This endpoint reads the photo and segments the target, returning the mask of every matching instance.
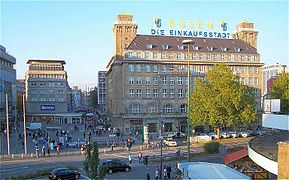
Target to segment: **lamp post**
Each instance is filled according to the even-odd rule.
[[[187,109],[187,117],[188,115],[187,120],[187,141],[188,157],[188,162],[190,162],[190,112],[189,114],[190,106],[190,102],[189,98],[190,92],[190,54],[189,56],[190,50],[190,44],[193,45],[194,43],[194,41],[190,39],[186,40],[184,40],[183,39],[182,44],[188,45],[188,54],[187,71],[187,104],[188,102]]]

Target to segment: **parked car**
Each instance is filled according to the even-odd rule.
[[[78,179],[80,176],[80,172],[66,168],[57,168],[53,170],[49,173],[49,174],[48,178],[53,180],[54,179]]]
[[[108,170],[109,175],[110,174],[117,171],[125,171],[127,172],[131,170],[131,166],[128,164],[118,159],[114,159],[112,160],[105,160],[103,163],[104,166],[107,166]]]
[[[171,138],[166,138],[168,139],[164,140],[164,144],[166,144],[168,146],[173,147],[177,146],[177,142]]]
[[[215,132],[210,132],[209,135],[212,139],[217,139],[218,138],[217,134],[213,133]]]
[[[241,134],[242,137],[245,138],[250,136],[251,134],[248,133],[248,131],[242,131]]]
[[[229,132],[229,134],[231,138],[235,138],[240,137],[240,133],[236,132]]]
[[[222,132],[221,134],[221,138],[230,138],[230,134],[227,132]]]
[[[181,138],[186,137],[186,134],[181,132],[175,132],[173,138]]]
[[[201,139],[205,140],[211,137],[205,133],[201,133],[195,137],[199,138],[197,139]]]

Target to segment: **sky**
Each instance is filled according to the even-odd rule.
[[[81,89],[97,86],[97,72],[107,70],[106,66],[110,59],[113,55],[114,49],[113,35],[112,28],[118,14],[124,12],[128,12],[134,16],[134,20],[138,25],[138,34],[150,34],[154,24],[154,18],[157,17],[163,19],[164,24],[170,20],[190,20],[217,23],[223,21],[228,22],[228,32],[234,32],[237,24],[244,20],[254,23],[258,34],[257,48],[261,58],[261,62],[267,65],[279,63],[288,65],[288,1],[247,1],[178,1],[174,0],[166,1],[115,1],[21,1],[6,1],[0,0],[0,9],[1,13],[0,20],[0,44],[6,48],[10,55],[14,56],[17,61],[15,68],[17,72],[17,79],[25,78],[25,73],[28,69],[26,62],[30,59],[60,59],[66,61],[65,69],[68,75],[68,81],[70,86],[78,85]],[[167,25],[164,29],[170,29]]]

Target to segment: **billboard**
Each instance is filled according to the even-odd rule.
[[[55,105],[40,105],[40,110],[43,111],[54,111],[55,109]]]

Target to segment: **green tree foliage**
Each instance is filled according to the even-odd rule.
[[[288,73],[282,72],[277,79],[273,81],[272,85],[271,94],[271,98],[276,99],[280,99],[281,101],[281,112],[288,113],[289,113],[289,73]]]
[[[95,89],[89,92],[89,100],[90,106],[95,107],[97,107],[98,103],[98,92],[97,94],[98,91],[96,87],[95,88]]]
[[[93,143],[93,144],[87,147],[87,151],[85,157],[85,161],[83,163],[85,172],[86,172],[91,179],[96,179],[97,175],[97,173],[99,162],[99,158],[98,147],[96,143]]]
[[[215,65],[212,70],[208,72],[204,78],[197,78],[194,90],[190,98],[190,118],[192,125],[210,125],[217,129],[217,133],[220,138],[219,130],[223,125],[227,127],[230,126],[236,127],[239,125],[244,124],[248,125],[257,118],[257,114],[256,103],[252,88],[240,84],[237,76],[233,74],[231,70],[223,64]]]
[[[217,153],[219,150],[220,143],[215,141],[211,141],[213,142],[206,142],[208,143],[204,144],[204,147],[205,153],[210,154]]]

